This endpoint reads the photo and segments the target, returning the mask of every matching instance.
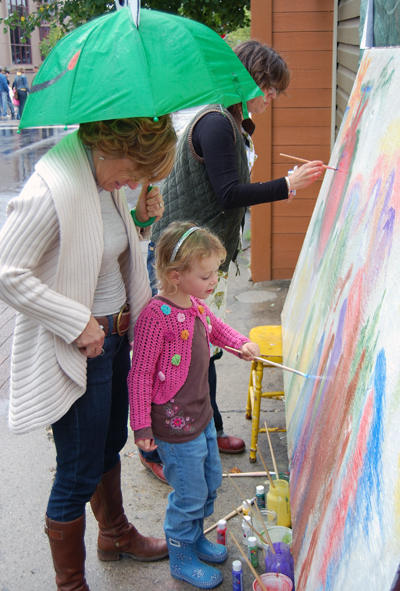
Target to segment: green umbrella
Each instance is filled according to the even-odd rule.
[[[127,117],[149,116],[156,117],[181,109],[211,103],[219,103],[227,107],[233,104],[247,101],[262,94],[248,72],[224,40],[206,26],[182,17],[141,8],[139,29],[135,26],[130,9],[126,7],[93,20],[75,30],[58,42],[39,70],[25,107],[20,128],[59,124],[66,125]]]

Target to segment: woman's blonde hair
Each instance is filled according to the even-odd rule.
[[[139,182],[151,181],[156,182],[168,176],[173,167],[177,137],[172,124],[171,115],[163,115],[155,122],[153,118],[147,117],[129,118],[87,123],[81,124],[78,132],[82,143],[92,150],[98,150],[111,159],[126,158],[132,160],[133,165],[132,172],[134,181]]]
[[[177,291],[177,287],[169,279],[170,272],[175,270],[180,272],[184,272],[188,270],[193,262],[198,262],[201,266],[201,260],[205,257],[216,255],[219,257],[221,265],[224,261],[226,256],[226,250],[217,236],[205,228],[200,228],[190,234],[184,241],[179,248],[173,261],[171,259],[175,248],[182,236],[192,227],[197,227],[195,223],[178,221],[170,224],[162,233],[156,248],[155,255],[156,259],[155,268],[159,288],[167,293],[173,293]]]

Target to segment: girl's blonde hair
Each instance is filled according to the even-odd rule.
[[[92,150],[97,149],[110,158],[127,158],[132,160],[132,179],[136,182],[159,181],[168,176],[173,167],[177,137],[172,124],[172,119],[170,115],[162,115],[155,122],[153,118],[145,117],[131,118],[85,123],[81,124],[78,133],[82,143]]]
[[[162,233],[156,248],[155,254],[156,258],[155,269],[159,289],[167,293],[175,293],[177,289],[176,285],[170,282],[169,277],[170,273],[175,270],[180,272],[184,272],[188,270],[193,262],[199,262],[200,266],[203,258],[215,255],[219,257],[221,265],[226,257],[226,250],[217,236],[205,228],[200,228],[193,232],[184,240],[176,254],[174,261],[170,262],[174,250],[178,242],[184,234],[191,228],[197,226],[194,223],[177,221],[170,224]]]

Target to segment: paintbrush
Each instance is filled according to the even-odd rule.
[[[234,478],[237,477],[263,477],[268,476],[268,475],[267,471],[256,471],[254,472],[249,472],[239,473],[233,472],[235,473],[230,473],[230,476]],[[273,472],[269,472],[271,476],[276,474]],[[223,473],[223,477],[228,477],[228,475]]]
[[[270,472],[269,472],[262,455],[259,447],[257,443],[256,446],[257,450],[259,454],[259,455],[264,467],[269,479],[270,483],[273,488],[276,488],[271,476]],[[279,474],[277,473],[276,472],[276,476],[277,480],[279,478]]]
[[[255,534],[259,537],[263,544],[268,545],[270,545],[272,551],[275,553],[275,551],[273,547],[272,541],[266,528],[264,521],[262,521],[261,525],[264,524],[265,528],[266,531],[264,532],[267,538],[267,540],[263,537],[261,533],[259,533],[251,523],[246,522],[245,517],[244,515],[240,515],[236,510],[234,510],[237,515],[250,527]]]
[[[291,372],[307,378],[311,377],[310,375],[288,367],[260,357],[254,355],[254,359],[274,366]],[[239,354],[243,353],[241,351],[231,347],[227,346],[223,347],[227,350],[235,352]]]
[[[221,519],[227,520],[226,521],[230,519],[236,515],[239,512],[243,510],[243,506],[241,504],[236,510],[230,513]],[[218,526],[218,521],[204,531],[204,534],[207,534]],[[256,499],[251,499],[251,504],[253,504],[255,500]]]
[[[264,421],[266,432],[268,439],[270,450],[273,463],[276,475],[276,478],[279,479],[279,473],[278,471],[275,457],[270,436],[267,425],[266,421]]]
[[[280,153],[280,157],[281,156],[294,160],[305,163],[309,163],[312,161],[296,157],[282,153]],[[326,169],[336,171],[340,170],[337,168],[331,167],[327,165],[323,164],[322,166]]]
[[[242,549],[239,544],[232,532],[227,532],[229,533],[240,552],[244,558],[263,591],[268,591],[267,587],[264,585],[260,578],[258,574]]]
[[[228,477],[230,481],[236,489],[238,493],[241,497],[243,501],[247,503],[247,502],[241,491],[234,481],[233,481],[229,475],[228,476]],[[266,535],[268,543],[271,547],[271,551],[275,554],[275,550],[272,542],[267,531],[267,529],[265,526]],[[259,510],[257,503],[255,501],[254,506],[258,514],[261,526],[264,522],[264,521]],[[257,535],[261,536],[257,531]]]

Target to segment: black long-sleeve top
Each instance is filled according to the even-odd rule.
[[[193,129],[193,146],[197,154],[203,158],[212,187],[219,202],[223,208],[228,209],[243,207],[288,199],[287,183],[284,177],[271,181],[262,183],[240,184],[235,163],[234,136],[232,126],[229,120],[221,114],[212,112],[202,117]]]

